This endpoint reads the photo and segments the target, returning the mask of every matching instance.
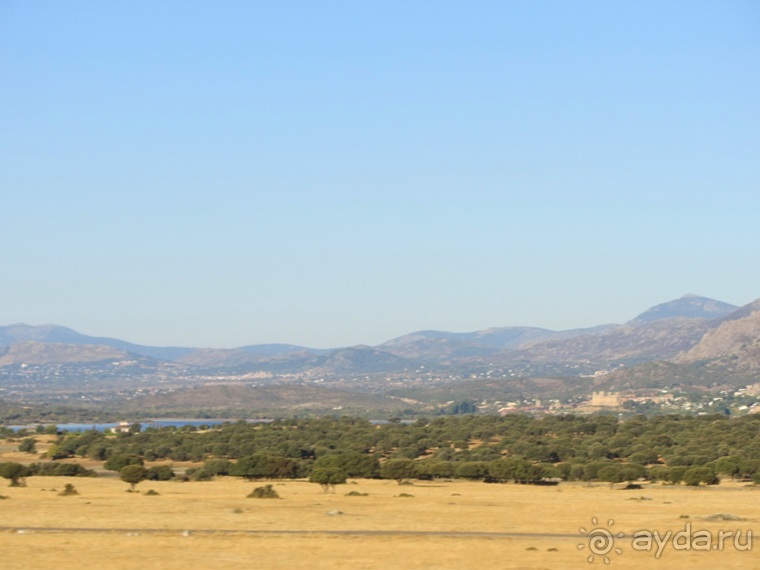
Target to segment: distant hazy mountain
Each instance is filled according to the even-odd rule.
[[[317,356],[308,362],[308,366],[326,373],[337,373],[352,374],[395,372],[406,370],[413,370],[419,366],[417,362],[368,346],[356,346],[332,351],[326,354]]]
[[[701,361],[724,364],[734,368],[760,368],[760,298],[721,319],[708,331],[697,345],[677,357],[675,362],[684,363],[689,363]]]
[[[666,388],[674,385],[710,387],[736,387],[757,382],[760,369],[760,299],[733,311],[728,315],[707,322],[707,329],[702,337],[692,346],[674,356],[668,361],[657,360],[617,371],[600,379],[595,388],[621,390],[647,388]]]
[[[498,348],[486,343],[479,344],[470,340],[468,333],[452,333],[440,331],[418,331],[386,342],[378,346],[382,350],[400,357],[429,361],[450,361],[454,359],[466,357],[484,356],[497,352]]]
[[[500,328],[491,328],[478,331],[462,333],[428,330],[419,331],[389,340],[379,346],[387,350],[401,350],[421,342],[455,342],[500,350],[518,347],[526,342],[552,337],[557,332],[546,329],[533,327],[502,327]]]
[[[361,346],[328,350],[317,350],[288,344],[266,344],[227,349],[209,349],[143,346],[112,338],[87,336],[67,328],[53,325],[37,326],[18,324],[0,327],[0,363],[41,361],[47,363],[103,360],[138,355],[164,362],[174,362],[211,373],[215,370],[243,373],[260,371],[269,373],[360,374],[412,371],[421,366],[475,366],[490,362],[504,363],[519,362],[557,365],[582,363],[587,366],[623,363],[631,365],[642,362],[680,358],[684,361],[721,358],[727,352],[749,358],[754,346],[752,339],[755,310],[748,306],[741,309],[727,303],[693,295],[686,296],[652,307],[623,325],[604,325],[587,329],[555,331],[534,327],[503,327],[463,333],[425,330],[392,339],[376,347]]]
[[[594,362],[602,366],[606,363],[632,363],[655,360],[669,360],[696,345],[717,319],[727,316],[739,307],[708,298],[691,295],[686,295],[678,299],[652,307],[623,325],[612,326],[594,334],[574,335],[568,338],[542,340],[530,344],[517,351],[513,357],[542,362]]]
[[[276,356],[280,355],[304,352],[319,354],[325,353],[330,351],[330,349],[317,349],[295,345],[285,344],[258,344],[240,347],[236,349],[256,356]]]
[[[41,343],[55,343],[75,345],[100,345],[146,357],[206,367],[227,366],[236,366],[247,363],[254,363],[260,360],[304,351],[314,354],[320,354],[328,351],[286,344],[269,344],[253,345],[230,349],[204,349],[185,347],[155,347],[136,344],[121,340],[107,337],[96,337],[85,335],[65,327],[54,325],[35,326],[23,324],[0,326],[0,347],[23,341],[33,341]]]
[[[262,345],[254,345],[231,349],[196,349],[189,353],[180,357],[177,361],[186,364],[208,368],[223,367],[233,367],[269,363],[273,360],[280,361],[286,361],[298,357],[305,357],[325,352],[294,345],[280,344],[266,344]]]
[[[111,360],[125,360],[130,358],[126,352],[102,345],[80,345],[56,343],[46,343],[27,340],[4,346],[0,346],[0,367],[27,364],[37,365],[42,364],[78,363],[97,362]]]
[[[45,343],[82,344],[105,344],[88,342],[90,338],[71,329],[65,327],[54,325],[49,325],[33,326],[19,323],[6,326],[0,326],[0,345],[9,345],[17,342],[30,341]]]
[[[547,339],[567,338],[585,334],[591,335],[598,334],[615,325],[602,325],[594,328],[557,331],[533,327],[513,327],[491,328],[479,331],[460,333],[437,331],[420,331],[402,336],[388,341],[378,347],[385,351],[408,358],[429,361],[441,361],[452,362],[461,359],[469,359],[493,355],[505,350],[515,350],[528,344]]]
[[[600,334],[575,336],[567,339],[542,341],[518,351],[513,355],[517,358],[542,362],[594,362],[602,366],[608,363],[633,363],[648,360],[664,360],[672,358],[681,352],[694,346],[709,329],[708,320],[677,317],[653,321],[648,323],[619,325]]]
[[[724,317],[737,310],[737,306],[712,299],[691,294],[687,294],[678,299],[652,307],[629,322],[631,324],[641,324],[654,322],[660,320],[680,317],[693,319],[697,318],[711,320]]]
[[[0,326],[0,346],[7,345],[22,341],[33,341],[43,343],[55,343],[75,345],[100,345],[131,353],[161,360],[175,360],[194,351],[194,348],[166,347],[154,347],[135,344],[121,340],[105,337],[94,337],[82,334],[66,327],[55,325],[43,325],[37,326],[22,324],[14,324],[6,326]]]

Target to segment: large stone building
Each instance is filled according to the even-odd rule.
[[[621,404],[621,399],[618,393],[601,391],[599,392],[593,392],[590,405],[596,407],[619,407]]]

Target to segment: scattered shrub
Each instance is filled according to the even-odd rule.
[[[74,486],[75,485],[70,484],[66,484],[64,490],[58,493],[59,496],[70,496],[79,495],[79,493]]]
[[[208,481],[213,480],[214,474],[204,468],[191,468],[187,470],[185,476],[186,480],[191,481]]]
[[[108,470],[118,471],[120,472],[125,466],[136,465],[142,466],[144,462],[140,456],[133,454],[117,454],[109,457],[103,467]]]
[[[51,462],[34,463],[29,466],[30,473],[34,476],[52,476],[75,477],[97,477],[97,473],[93,470],[88,469],[77,463],[61,463],[50,461]]]
[[[175,474],[171,467],[166,465],[161,466],[156,466],[152,467],[147,470],[147,480],[158,481],[167,481],[173,479],[175,476]]]
[[[271,484],[267,484],[267,485],[255,488],[246,498],[260,498],[269,499],[280,498],[277,492]]]
[[[24,452],[32,454],[37,454],[36,445],[36,440],[33,438],[24,438],[17,449],[21,452]]]
[[[746,519],[730,513],[719,513],[703,517],[707,521],[715,522],[718,521],[745,521]]]

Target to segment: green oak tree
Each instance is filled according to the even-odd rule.
[[[312,472],[309,478],[309,481],[319,484],[325,493],[329,491],[335,492],[335,487],[336,485],[345,483],[347,479],[346,473],[341,469],[333,467],[317,467]]]
[[[119,471],[121,480],[131,485],[130,491],[134,492],[136,485],[144,480],[148,477],[148,470],[140,465],[127,465]]]

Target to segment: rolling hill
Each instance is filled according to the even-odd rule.
[[[498,367],[516,377],[578,376],[583,370],[612,369],[625,365],[626,369],[603,380],[613,388],[618,377],[623,385],[666,383],[669,378],[689,378],[691,382],[708,383],[717,374],[745,378],[748,372],[760,369],[760,301],[741,308],[709,298],[687,295],[678,299],[652,307],[624,324],[562,331],[553,331],[536,327],[499,327],[464,333],[425,330],[405,335],[376,346],[359,346],[321,350],[286,344],[252,345],[228,349],[213,349],[145,346],[107,337],[91,337],[57,325],[34,326],[19,324],[0,327],[0,383],[9,382],[16,387],[35,381],[34,373],[51,385],[64,373],[70,386],[75,384],[79,369],[54,370],[55,365],[94,364],[86,369],[91,386],[102,375],[112,385],[118,368],[97,364],[117,360],[138,362],[140,383],[201,383],[217,377],[300,378],[358,379],[373,376],[374,390],[389,377],[423,378],[432,373],[450,378],[468,378]],[[124,368],[124,387],[135,384],[135,368]],[[19,365],[38,364],[38,371],[20,370]]]

